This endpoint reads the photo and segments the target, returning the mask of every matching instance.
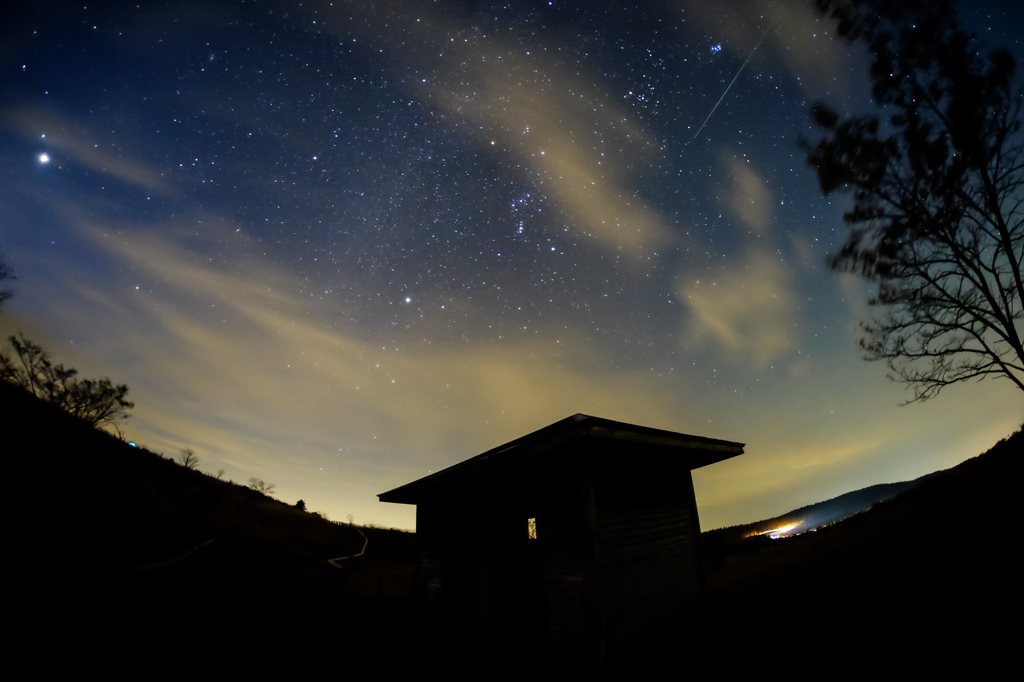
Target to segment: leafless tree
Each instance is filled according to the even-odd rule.
[[[4,262],[2,249],[0,251],[0,283],[9,279],[16,279],[11,269]],[[9,289],[0,287],[0,308],[2,304],[11,298],[13,292]]]
[[[20,386],[39,398],[55,405],[94,426],[112,424],[128,417],[127,411],[135,405],[126,399],[128,388],[125,384],[115,385],[108,379],[79,379],[77,370],[54,363],[49,353],[23,335],[8,337],[14,352],[13,356],[5,352],[0,352],[0,378]]]
[[[951,384],[973,379],[1005,378],[1024,391],[1024,352],[1022,322],[1024,239],[1024,141],[1021,134],[1022,92],[1014,81],[1015,60],[1006,49],[984,50],[975,37],[962,30],[947,0],[817,0],[824,13],[838,22],[839,33],[851,41],[866,41],[874,57],[871,73],[874,99],[888,117],[856,116],[844,118],[820,103],[813,108],[814,118],[826,133],[817,143],[802,140],[825,195],[834,191],[852,195],[853,207],[844,215],[851,231],[840,252],[830,259],[833,269],[854,272],[877,285],[877,294],[870,301],[881,313],[863,324],[862,346],[866,359],[887,361],[892,379],[907,383],[915,392],[910,402],[929,399]]]
[[[248,486],[249,488],[265,495],[269,496],[276,486],[277,485],[271,483],[269,484],[260,479],[255,477],[250,477]]]
[[[192,449],[185,448],[181,450],[177,457],[177,462],[187,469],[197,469],[199,462],[199,460]]]

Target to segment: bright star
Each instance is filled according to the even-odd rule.
[[[43,153],[39,154],[38,159],[39,163],[44,164],[48,164],[50,160],[50,158],[47,153]]]

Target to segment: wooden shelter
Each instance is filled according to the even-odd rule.
[[[578,414],[431,475],[379,495],[381,501],[417,505],[417,533],[420,549],[420,580],[426,599],[463,622],[491,626],[503,636],[519,634],[523,641],[582,652],[603,651],[632,641],[687,615],[704,589],[699,539],[700,530],[690,470],[742,454],[743,444],[676,433]]]

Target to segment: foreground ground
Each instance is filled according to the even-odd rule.
[[[547,654],[541,636],[496,637],[474,623],[451,623],[421,608],[415,597],[415,538],[410,534],[371,528],[367,556],[335,566],[327,559],[359,553],[364,541],[359,529],[331,524],[270,499],[131,449],[113,438],[69,423],[62,416],[0,389],[4,412],[27,433],[47,433],[45,440],[19,441],[12,467],[19,489],[10,496],[8,562],[14,565],[12,622],[18,631],[11,650],[47,670],[153,671],[174,668],[363,674],[382,679],[418,679],[442,670],[448,678],[513,679],[546,669],[565,677],[660,675],[667,669],[733,675],[779,668],[799,677],[871,669],[916,675],[960,669],[985,678],[1011,663],[1019,637],[1013,622],[1021,606],[1015,517],[1022,434],[868,512],[817,532],[775,542],[761,538],[708,552],[708,600],[648,635],[632,650],[607,652],[603,660],[581,662]]]

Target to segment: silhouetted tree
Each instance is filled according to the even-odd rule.
[[[265,495],[269,496],[276,486],[275,484],[269,484],[255,477],[250,477],[248,486],[249,488]]]
[[[839,33],[848,40],[867,42],[874,59],[871,69],[874,100],[888,115],[842,117],[819,102],[812,109],[814,119],[827,133],[817,144],[801,140],[825,194],[837,191],[852,195],[854,207],[843,216],[852,229],[840,252],[830,258],[833,270],[854,272],[877,285],[877,295],[869,301],[884,312],[863,324],[861,346],[868,360],[885,360],[891,369],[890,378],[907,383],[915,390],[912,401],[930,399],[950,384],[974,378],[1003,377],[1024,391],[1024,349],[1021,324],[1024,287],[1021,274],[1024,257],[1024,142],[1021,138],[1022,95],[1013,82],[1016,61],[1006,49],[983,50],[977,39],[960,28],[948,0],[816,0],[822,12],[837,22]]]
[[[125,398],[128,388],[125,384],[115,385],[108,379],[79,379],[77,370],[53,363],[49,353],[23,335],[8,337],[16,357],[12,357],[6,352],[0,352],[0,379],[19,385],[40,399],[53,404],[94,426],[113,424],[118,420],[128,418],[127,411],[135,405]]]
[[[192,449],[182,449],[177,457],[178,463],[188,469],[197,469],[199,460]]]
[[[14,279],[14,274],[4,261],[2,249],[0,249],[0,285],[5,280]],[[0,307],[2,307],[3,303],[10,299],[13,294],[13,292],[2,286],[0,286]]]
[[[303,499],[299,499],[295,504],[295,506],[298,510],[302,511],[306,511],[306,504]]]

